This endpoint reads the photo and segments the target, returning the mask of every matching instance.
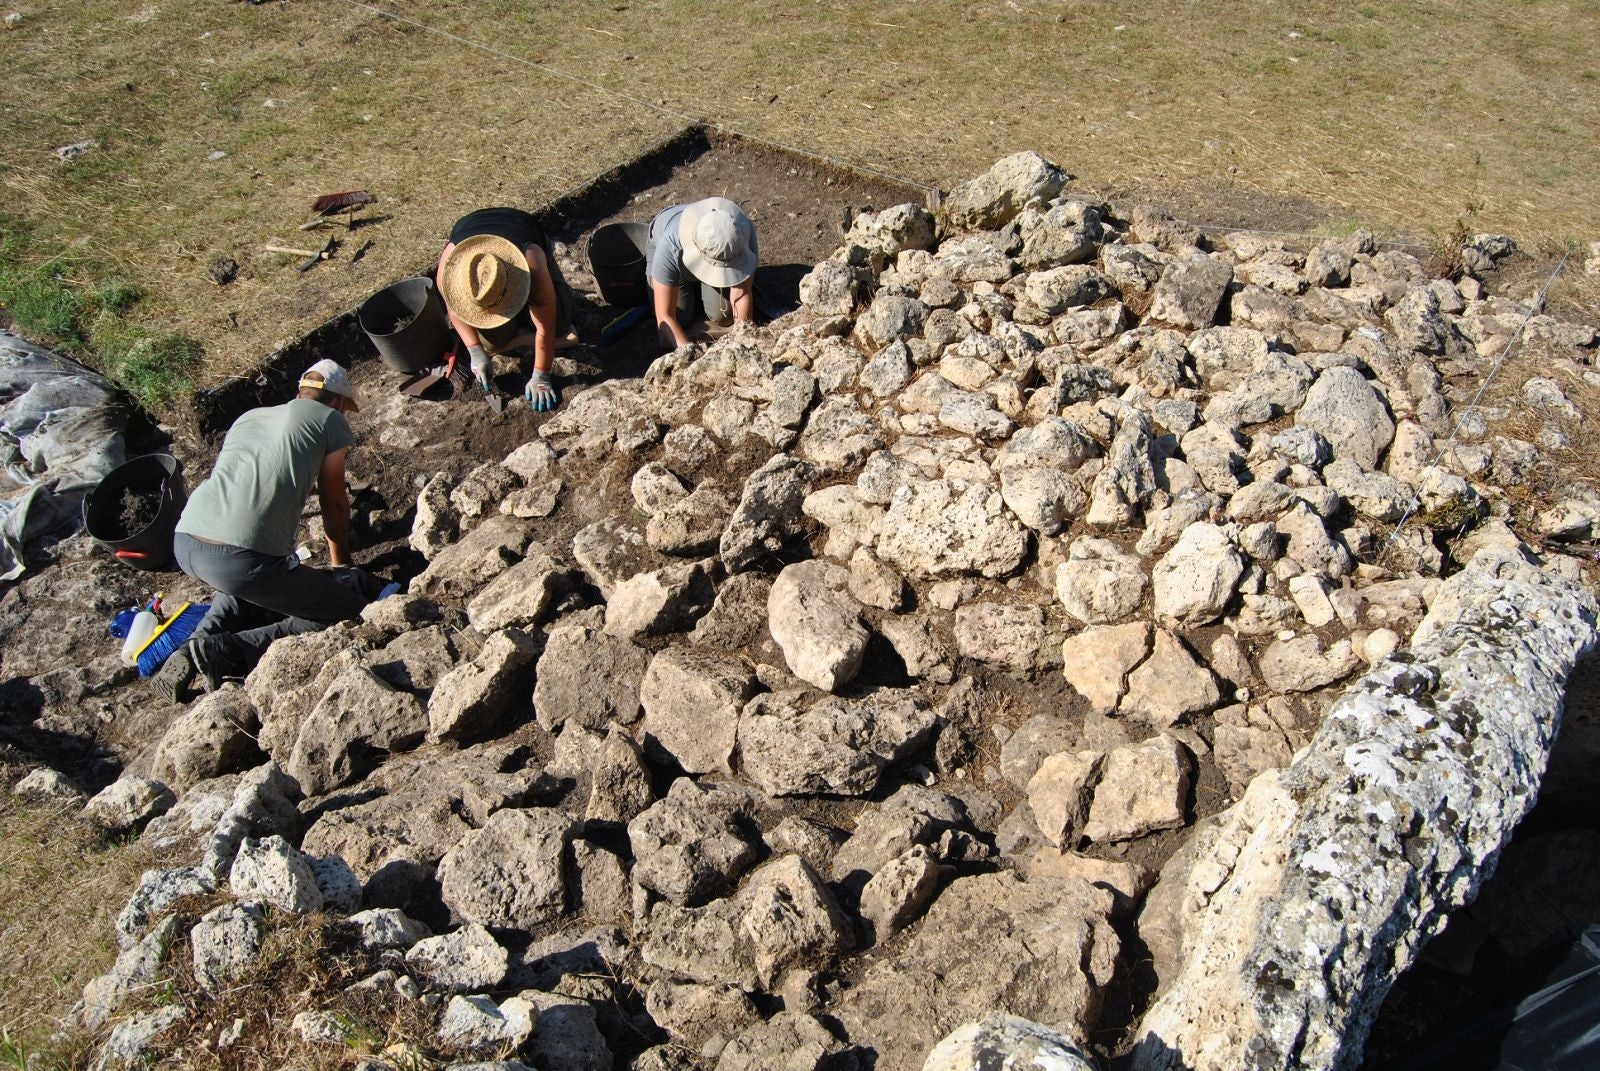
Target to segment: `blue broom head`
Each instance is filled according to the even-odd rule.
[[[170,656],[180,648],[191,636],[209,609],[209,604],[191,604],[184,606],[179,612],[168,618],[137,656],[138,675],[142,678],[148,678],[158,670]]]

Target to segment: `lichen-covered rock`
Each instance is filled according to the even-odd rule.
[[[574,821],[552,809],[505,809],[494,812],[482,828],[469,833],[442,858],[438,872],[442,899],[459,917],[488,926],[526,930],[559,917],[566,908],[566,847],[578,829]]]
[[[885,517],[875,551],[884,561],[921,580],[973,573],[993,578],[1006,575],[1017,569],[1029,547],[1030,535],[1004,507],[999,489],[989,485],[939,480],[922,482],[897,492]]]
[[[262,948],[265,926],[260,910],[252,904],[224,904],[203,915],[190,932],[194,977],[203,988],[213,993],[229,981],[245,974],[255,962]]]
[[[1077,1041],[1044,1025],[1012,1015],[994,1014],[956,1029],[935,1046],[922,1067],[922,1071],[1097,1071],[1095,1062]]]
[[[258,839],[244,838],[231,869],[230,881],[233,894],[243,900],[261,900],[289,914],[303,915],[322,909],[324,900],[308,856],[277,835]]]
[[[406,966],[429,987],[448,992],[465,992],[495,988],[505,976],[509,960],[508,953],[483,926],[470,922],[454,932],[417,941],[406,954]]]
[[[1170,867],[1146,914],[1163,993],[1142,1021],[1133,1066],[1143,1069],[1336,1068],[1358,1062],[1364,1039],[1390,985],[1454,908],[1470,899],[1532,801],[1560,720],[1565,682],[1579,656],[1595,644],[1597,607],[1591,595],[1501,549],[1490,548],[1446,584],[1417,633],[1409,662],[1383,662],[1327,710],[1309,746],[1288,769],[1258,775],[1239,804],[1216,819]]]

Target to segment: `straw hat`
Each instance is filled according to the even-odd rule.
[[[474,235],[457,243],[446,258],[440,276],[442,294],[449,309],[462,321],[476,328],[494,328],[509,322],[528,304],[530,289],[529,267],[524,253],[507,239],[492,235]]]
[[[757,254],[753,247],[754,225],[736,203],[721,197],[710,197],[686,206],[679,219],[679,236],[683,249],[683,264],[701,281],[715,287],[734,287],[750,278],[756,268]]]

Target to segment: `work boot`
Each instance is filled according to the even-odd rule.
[[[225,676],[216,651],[211,648],[208,637],[192,639],[182,648],[198,673],[206,693],[215,692],[221,688]]]
[[[188,644],[169,656],[156,673],[149,678],[150,685],[173,702],[183,702],[187,697],[187,692],[196,672],[196,667],[188,652]]]

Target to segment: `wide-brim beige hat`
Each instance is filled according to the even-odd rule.
[[[754,247],[754,227],[749,218],[737,204],[723,197],[710,197],[686,206],[679,220],[679,233],[685,267],[698,279],[714,287],[731,287],[742,283],[751,277],[757,265],[757,253]]]
[[[530,273],[525,254],[507,239],[492,235],[474,235],[457,243],[446,258],[440,274],[440,287],[447,306],[461,321],[478,328],[495,328],[509,322],[527,306],[530,292]]]

